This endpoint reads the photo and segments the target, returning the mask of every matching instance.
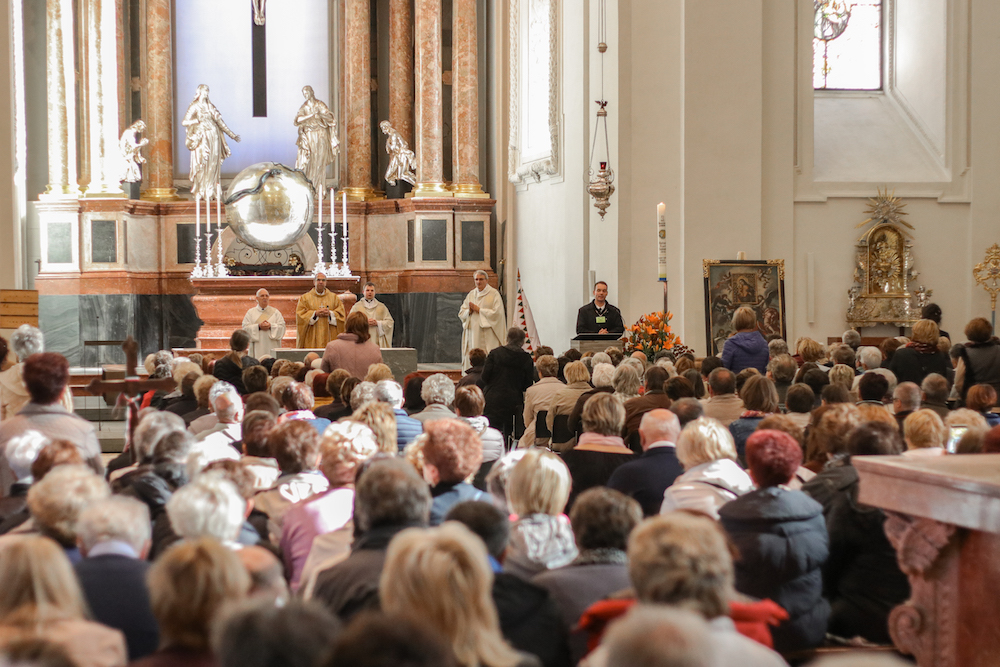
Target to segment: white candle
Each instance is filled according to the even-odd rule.
[[[657,236],[658,258],[658,281],[667,282],[667,236],[666,229],[665,204],[662,202],[657,205]]]
[[[217,183],[216,188],[216,198],[217,204],[216,208],[218,243],[218,276],[221,277],[227,274],[223,265],[222,227],[221,210],[221,183]]]
[[[318,209],[317,232],[318,259],[317,266],[317,270],[325,270],[324,259],[323,229],[322,222],[323,196],[323,188],[319,187],[316,192],[318,196]]]
[[[196,227],[195,236],[196,266],[194,272],[195,277],[200,277],[201,269],[201,250],[200,227],[200,202],[198,197],[196,195]]]
[[[348,263],[348,231],[347,208],[347,196],[346,191],[342,193],[343,210],[343,241],[342,256],[343,266],[342,268],[346,275],[350,275]]]

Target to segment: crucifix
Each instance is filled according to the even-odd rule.
[[[265,0],[251,0],[251,7],[253,22],[251,26],[252,50],[252,83],[253,117],[267,117],[266,77],[266,49]]]
[[[94,378],[87,386],[87,391],[94,396],[118,395],[117,402],[122,405],[123,401],[127,405],[126,426],[126,450],[131,450],[132,436],[138,420],[138,413],[142,395],[147,391],[154,390],[173,391],[177,386],[173,379],[169,378],[155,380],[151,379],[141,380],[136,374],[138,351],[138,343],[130,335],[122,345],[126,358],[126,380],[114,382]]]

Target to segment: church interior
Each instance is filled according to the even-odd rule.
[[[530,368],[498,424],[488,388],[472,418],[496,428],[499,462],[531,426],[528,455],[566,460],[566,497],[555,511],[524,511],[569,531],[569,550],[578,555],[568,514],[577,497],[574,443],[586,454],[592,411],[611,392],[624,407],[687,376],[692,389],[659,407],[719,399],[711,365],[732,369],[740,311],[753,311],[760,335],[785,341],[803,385],[812,360],[825,372],[798,424],[797,469],[813,467],[795,489],[841,460],[853,476],[851,500],[878,512],[877,541],[906,593],[881,610],[878,638],[856,637],[875,665],[902,665],[875,653],[910,655],[920,667],[996,664],[998,603],[991,594],[1000,544],[999,428],[1000,350],[996,357],[993,405],[983,404],[978,458],[881,456],[918,448],[904,428],[928,401],[927,371],[915,382],[914,415],[895,404],[897,383],[866,401],[853,374],[872,375],[855,343],[848,364],[833,359],[854,329],[864,350],[905,335],[902,345],[939,349],[917,331],[938,304],[934,339],[950,330],[949,346],[995,345],[996,300],[1000,290],[1000,3],[996,0],[158,0],[10,0],[0,16],[0,236],[0,334],[7,339],[23,323],[42,330],[45,352],[61,354],[78,378],[127,361],[121,342],[135,340],[127,363],[157,354],[230,360],[243,371],[236,336],[262,288],[288,325],[276,346],[316,351],[315,370],[330,373],[322,347],[346,325],[318,307],[296,314],[320,274],[348,315],[369,282],[390,315],[382,348],[404,348],[425,390],[444,376],[440,410],[460,412],[453,382],[470,368],[470,347],[509,351]],[[886,422],[899,451],[849,451],[846,425],[838,452],[817,452],[804,444],[843,411],[826,401],[852,403],[844,423]],[[753,408],[748,394],[731,396],[740,410],[719,426],[748,487],[731,499],[797,483],[791,472],[772,486],[744,472],[760,439],[729,425],[785,411],[785,385],[780,408]],[[548,424],[526,407],[526,393],[548,380],[580,385],[559,425],[578,422],[566,451],[556,449],[555,398]],[[599,326],[609,303],[618,309],[628,337],[625,354],[579,341],[578,312],[595,303]],[[623,423],[592,451],[639,459],[651,451],[639,417],[623,443]],[[780,631],[761,665],[804,664],[833,646],[824,632],[802,652],[782,649]],[[379,399],[404,451],[403,420],[432,442],[435,421],[407,417],[403,396]],[[481,451],[476,466],[448,482],[429,458],[419,474],[434,489],[488,484]],[[638,366],[634,394],[597,379],[600,353],[620,368]],[[628,362],[637,339],[669,325],[670,361],[648,352]],[[531,353],[545,345],[560,363],[551,375],[504,336],[508,326],[525,332]],[[486,327],[488,284],[503,299],[486,344],[467,339],[473,313]],[[969,425],[951,420],[971,383],[953,392],[935,424],[957,438]],[[331,334],[317,344],[297,343],[296,331],[329,317]],[[354,399],[342,379],[324,398],[351,418]],[[664,487],[647,522],[669,521],[670,488]],[[284,394],[272,400],[283,416],[301,411],[337,430]],[[842,402],[823,390],[844,365],[849,376]],[[687,519],[732,527],[723,506]],[[180,394],[182,382],[168,370],[149,381]],[[855,416],[854,404],[885,404],[880,419]],[[115,454],[131,439],[135,422],[116,425]],[[194,377],[184,398],[213,415],[217,397],[194,400]],[[497,665],[570,664],[515,659],[509,646]],[[976,317],[993,324],[982,341],[968,334]],[[582,351],[594,351],[578,381],[569,380]],[[771,349],[756,371],[774,385]],[[716,460],[677,463],[677,478]],[[655,388],[648,370],[670,366]],[[435,408],[417,383],[415,403]],[[740,391],[764,381],[741,374]],[[943,347],[957,368],[965,352]],[[802,341],[820,344],[813,360]],[[608,300],[591,301],[602,283]],[[927,447],[953,454],[958,444]],[[668,446],[685,438],[678,425]]]

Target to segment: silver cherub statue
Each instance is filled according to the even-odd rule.
[[[933,293],[933,289],[927,289],[921,284],[914,292],[914,296],[916,300],[918,310],[922,310],[928,303]]]
[[[146,129],[145,121],[137,120],[122,133],[119,143],[119,147],[123,162],[122,174],[120,180],[125,182],[134,183],[141,182],[142,177],[140,165],[146,162],[140,150],[149,143],[147,138],[141,136]]]
[[[382,121],[379,126],[382,131],[386,136],[386,152],[391,157],[384,177],[389,185],[395,185],[398,180],[404,180],[412,185],[416,185],[415,166],[415,153],[409,149],[405,141],[401,136],[391,125],[388,121]]]

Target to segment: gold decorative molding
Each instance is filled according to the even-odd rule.
[[[991,310],[995,312],[997,298],[1000,293],[1000,244],[995,244],[987,249],[984,261],[976,265],[973,270],[973,276],[977,284],[981,285],[985,289],[989,295],[991,300]]]

